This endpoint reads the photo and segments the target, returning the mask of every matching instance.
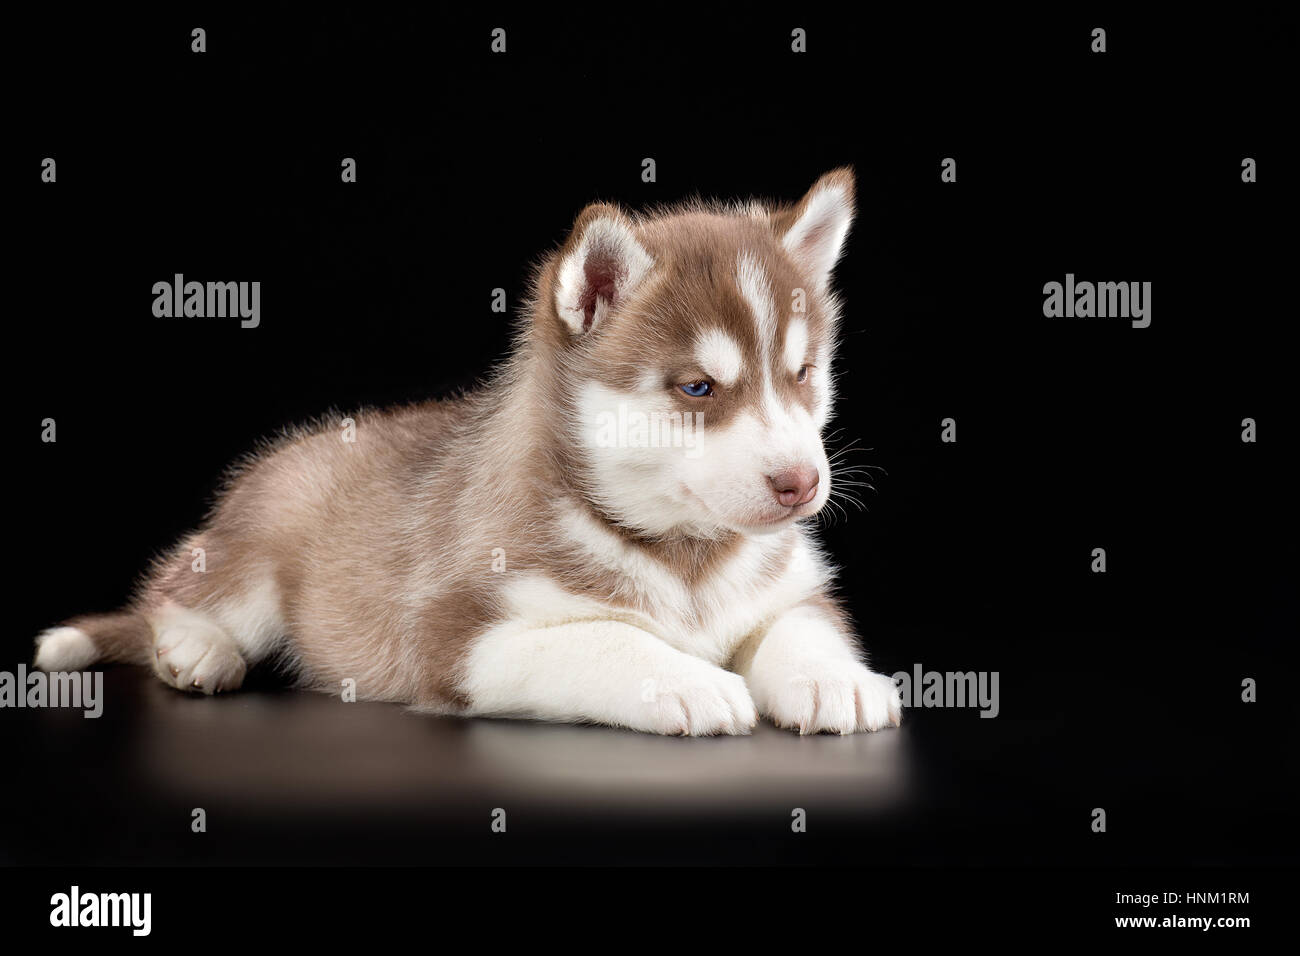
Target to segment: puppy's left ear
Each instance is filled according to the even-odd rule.
[[[570,235],[560,253],[555,283],[555,306],[558,317],[571,335],[582,335],[601,324],[613,308],[622,303],[645,278],[655,263],[636,238],[631,221],[615,205],[596,203],[586,207],[578,217]]]
[[[772,223],[788,254],[813,284],[817,292],[823,291],[829,283],[831,273],[843,250],[855,213],[855,184],[853,170],[842,166],[821,176],[799,203],[773,214]]]

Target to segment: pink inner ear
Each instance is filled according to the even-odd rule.
[[[583,331],[589,330],[593,323],[598,300],[603,298],[612,307],[616,298],[617,285],[622,276],[623,272],[616,257],[606,250],[594,249],[587,256],[583,266],[584,274],[584,284],[580,302],[584,314]]]
[[[796,258],[802,258],[805,268],[815,271],[826,269],[828,272],[833,263],[827,251],[834,239],[834,222],[824,218],[810,225],[795,251]]]
[[[806,253],[819,249],[828,238],[832,230],[832,224],[829,220],[823,219],[812,225],[808,230],[800,244],[800,250]]]

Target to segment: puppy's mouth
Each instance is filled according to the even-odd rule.
[[[739,531],[760,533],[778,530],[791,524],[800,519],[814,516],[819,512],[829,496],[820,492],[808,502],[792,506],[784,506],[775,501],[740,512],[726,513],[710,505],[707,500],[683,482],[680,487],[684,495],[702,508],[714,521]]]
[[[804,504],[790,507],[780,507],[779,512],[773,512],[746,522],[741,523],[758,531],[775,529],[801,519],[813,516],[821,509],[822,504],[815,499]]]

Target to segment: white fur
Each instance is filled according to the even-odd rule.
[[[609,619],[581,621],[534,629],[516,621],[494,628],[475,642],[469,658],[464,687],[477,714],[524,716],[567,721],[594,721],[653,733],[701,735],[749,733],[758,716],[742,677],[676,650],[648,632],[624,622]]]
[[[814,607],[799,607],[782,616],[767,632],[743,673],[760,711],[780,726],[796,729],[802,734],[823,732],[850,733],[875,730],[901,722],[901,702],[898,688],[890,677],[870,671],[859,659],[848,639]]]
[[[559,528],[565,539],[589,561],[604,569],[616,571],[627,583],[623,596],[643,598],[653,596],[654,604],[676,618],[686,616],[690,603],[690,594],[680,579],[598,520],[588,512],[575,504],[563,506],[557,519]]]
[[[788,324],[783,351],[784,365],[789,372],[795,375],[806,362],[809,337],[806,320],[798,318],[792,318]]]
[[[750,533],[775,530],[786,513],[774,500],[766,477],[789,467],[811,465],[819,470],[819,494],[803,511],[810,514],[820,508],[829,492],[829,466],[816,424],[801,406],[787,408],[778,400],[766,375],[763,384],[763,402],[759,410],[741,412],[724,428],[705,428],[703,443],[707,454],[682,461],[670,480],[689,489],[689,501],[697,504],[700,514],[696,522]]]
[[[98,653],[92,640],[86,633],[77,628],[64,626],[46,630],[38,636],[35,666],[47,672],[84,670],[97,659]]]
[[[747,253],[741,253],[736,259],[735,278],[744,300],[753,315],[758,328],[759,340],[766,356],[769,347],[776,337],[776,315],[770,282],[765,270],[755,257]]]
[[[731,386],[740,380],[744,366],[742,354],[739,346],[734,339],[721,330],[715,328],[703,333],[697,341],[695,353],[697,361],[705,373],[712,377],[714,381],[725,386]]]
[[[246,670],[246,663],[233,639],[208,615],[172,603],[149,616],[155,637],[152,661],[155,672],[165,683],[182,690],[191,690],[208,694],[238,688],[242,683]]]
[[[279,591],[271,574],[267,572],[256,579],[239,599],[223,602],[212,609],[212,615],[226,633],[232,636],[242,655],[250,662],[256,662],[265,658],[283,637],[286,629],[281,610]]]
[[[564,623],[583,618],[613,616],[655,634],[673,647],[718,665],[728,661],[745,638],[826,586],[832,577],[829,567],[799,529],[787,527],[784,534],[764,535],[745,541],[730,561],[689,590],[677,577],[577,507],[565,509],[559,521],[560,530],[583,558],[616,575],[623,584],[615,596],[634,602],[635,611],[611,611],[608,606],[575,597],[544,578],[526,579],[510,589],[515,613],[533,625]],[[764,567],[778,563],[789,549],[789,563],[778,579],[760,584]]]
[[[671,576],[622,544],[612,532],[573,509],[560,525],[584,554],[624,576],[642,602],[639,610],[627,610],[574,594],[543,575],[527,575],[507,588],[506,609],[510,620],[477,639],[468,658],[463,688],[472,701],[472,713],[527,716],[556,720],[595,720],[649,732],[702,734],[747,732],[756,718],[743,682],[721,668],[749,637],[767,632],[774,642],[760,644],[756,674],[761,681],[775,674],[773,667],[796,662],[799,676],[812,672],[832,686],[845,672],[870,691],[874,680],[845,665],[832,674],[817,669],[826,646],[839,652],[831,660],[853,662],[846,637],[813,633],[810,647],[818,655],[805,664],[785,637],[802,622],[798,606],[825,587],[831,575],[820,556],[798,529],[792,529],[794,553],[777,581],[759,587],[761,568],[790,539],[760,538],[746,542],[737,556],[689,593]],[[797,694],[773,694],[773,718],[795,727]],[[839,723],[824,727],[810,718],[803,720],[806,733],[820,728],[849,733]],[[863,696],[872,722],[877,718],[876,696]]]
[[[621,392],[590,381],[582,388],[577,401],[577,436],[589,459],[594,480],[591,495],[602,511],[630,526],[640,528],[651,534],[667,533],[683,525],[692,525],[700,519],[699,511],[672,482],[672,476],[689,457],[685,448],[665,447],[634,447],[622,444],[606,445],[599,440],[603,416],[617,415],[621,405],[645,415],[672,413],[673,407],[660,388],[647,388],[634,392]]]

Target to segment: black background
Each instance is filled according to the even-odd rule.
[[[672,13],[657,10],[590,16],[438,14],[416,19],[305,14],[284,23],[184,13],[131,21],[28,22],[10,36],[28,69],[19,71],[6,172],[13,204],[6,416],[11,424],[11,640],[0,667],[30,659],[30,637],[68,615],[118,606],[151,556],[199,521],[223,468],[259,437],[327,410],[434,397],[476,382],[508,348],[509,322],[489,309],[492,288],[505,288],[514,319],[531,263],[562,240],[581,207],[598,198],[637,207],[689,197],[798,199],[820,173],[847,162],[857,169],[859,216],[837,278],[846,306],[835,446],[856,442],[852,462],[879,468],[859,510],[825,530],[847,599],[879,670],[1000,671],[1001,717],[980,721],[974,711],[909,712],[931,809],[886,847],[890,863],[1269,865],[1295,862],[1292,680],[1295,636],[1294,189],[1285,141],[1296,37],[1295,24],[1253,15],[1142,21],[1116,14],[932,16],[911,21],[834,13]],[[262,281],[262,323],[153,318],[151,285],[180,272],[193,279]],[[1070,272],[1082,280],[1152,282],[1152,324],[1043,318],[1042,286]],[[883,865],[869,826],[800,860]],[[608,835],[565,830],[570,859],[610,862]],[[731,862],[735,844],[703,834],[677,862]],[[115,809],[135,798],[110,773],[96,799]],[[79,861],[55,830],[41,836],[54,860]],[[9,792],[14,817],[31,817],[34,790]],[[38,765],[58,737],[18,739]],[[397,841],[366,862],[415,862]],[[492,27],[508,28],[508,54],[488,52]],[[789,53],[791,27],[808,29],[808,54]],[[189,52],[192,26],[207,27],[208,53]],[[38,181],[43,156],[57,158],[58,184]],[[1088,814],[1105,806],[1110,832],[1091,834]],[[1108,52],[1090,53],[1092,27],[1108,28]],[[358,183],[340,183],[342,157],[357,159]],[[7,862],[50,862],[26,843]],[[43,418],[58,420],[58,444],[39,441]],[[1259,703],[1240,702],[1244,677],[1259,681]],[[957,444],[939,442],[944,417],[957,419]],[[1245,156],[1258,160],[1259,183],[1240,181]],[[1240,441],[1242,418],[1257,419],[1258,443]],[[958,182],[939,181],[944,157],[957,159]],[[1094,547],[1107,549],[1107,573],[1090,572]],[[656,159],[658,182],[641,182],[642,158]]]

